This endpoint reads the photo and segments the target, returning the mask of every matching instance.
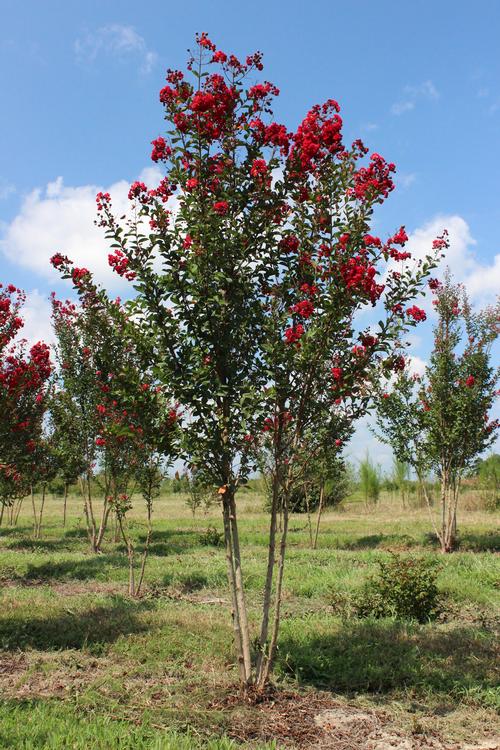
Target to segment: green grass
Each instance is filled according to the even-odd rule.
[[[223,549],[204,545],[199,537],[209,525],[222,528],[217,508],[193,518],[178,495],[157,502],[145,597],[135,602],[126,596],[127,562],[122,545],[112,543],[109,533],[101,556],[88,553],[79,498],[70,499],[67,528],[62,530],[59,500],[50,500],[41,540],[32,540],[29,507],[23,509],[17,528],[0,527],[0,716],[0,748],[112,748],[220,750],[246,746],[230,741],[236,709],[222,707],[220,698],[233,689],[236,681]],[[427,721],[446,737],[474,737],[491,730],[500,704],[497,625],[500,601],[498,539],[493,532],[495,517],[477,510],[461,514],[461,550],[444,558],[436,551],[425,510],[404,510],[387,502],[368,512],[360,502],[349,504],[345,511],[325,514],[317,550],[309,550],[306,517],[294,516],[291,521],[282,620],[276,676],[279,686],[300,690],[326,690],[349,705],[380,707],[403,727]],[[441,620],[428,624],[340,617],[332,605],[337,594],[353,595],[391,551],[436,558],[440,566],[438,582],[446,606]],[[240,502],[244,573],[252,626],[257,627],[264,575],[267,515],[261,511],[263,498],[246,491]],[[146,529],[138,506],[133,528],[139,545]],[[275,747],[261,743],[247,746],[260,749]]]

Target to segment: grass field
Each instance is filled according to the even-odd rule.
[[[460,551],[445,557],[437,554],[425,509],[407,511],[387,499],[369,512],[359,501],[324,516],[317,550],[310,550],[306,517],[294,516],[291,523],[283,619],[276,676],[278,691],[263,704],[245,700],[237,693],[223,549],[203,544],[201,537],[209,525],[221,528],[218,507],[193,519],[180,494],[158,500],[144,596],[135,602],[127,597],[127,561],[122,545],[106,541],[103,555],[88,554],[80,499],[70,498],[66,528],[62,529],[60,500],[49,500],[41,540],[32,540],[30,509],[27,502],[16,527],[0,527],[0,748],[112,748],[146,750],[313,747],[392,747],[370,745],[361,731],[357,745],[352,731],[337,734],[337,744],[329,744],[311,718],[326,707],[361,717],[366,714],[408,743],[399,747],[463,747],[461,743],[499,735],[498,626],[500,579],[498,520],[491,512],[467,511],[460,516]],[[338,611],[338,595],[356,593],[390,551],[434,557],[440,561],[439,586],[445,606],[438,621],[421,625],[392,619],[360,619]],[[249,492],[240,499],[241,531],[245,557],[245,576],[251,617],[256,623],[262,594],[267,520],[260,495]],[[139,513],[133,527],[139,541],[146,531]]]

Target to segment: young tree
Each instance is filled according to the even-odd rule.
[[[380,467],[374,464],[367,453],[364,459],[360,462],[359,469],[359,479],[360,487],[364,497],[366,506],[372,505],[377,503],[379,499],[381,487],[381,472]]]
[[[454,284],[447,273],[444,283],[432,282],[438,319],[434,329],[434,347],[424,377],[411,376],[404,372],[400,373],[391,392],[384,392],[379,400],[377,422],[381,439],[391,445],[397,459],[409,463],[416,473],[431,511],[430,503],[424,478],[430,470],[439,477],[440,485],[440,522],[433,525],[443,553],[451,552],[456,544],[456,518],[461,479],[472,468],[481,454],[492,444],[499,421],[488,421],[488,413],[495,399],[498,374],[491,366],[491,345],[498,335],[499,307],[486,309],[478,313],[473,313],[463,286]]]
[[[410,467],[407,462],[401,461],[394,457],[392,471],[391,482],[401,498],[403,507],[404,509],[408,492],[410,477]]]
[[[11,521],[15,521],[23,498],[28,490],[29,485],[36,482],[39,468],[33,453],[39,450],[43,431],[43,419],[46,409],[48,383],[52,370],[48,345],[38,342],[28,350],[25,341],[16,339],[24,323],[20,315],[25,300],[24,293],[11,284],[6,287],[0,284],[0,491],[0,503],[12,506],[14,500],[18,501],[17,509],[12,508]]]
[[[405,306],[414,298],[435,258],[431,257],[411,268],[389,270],[382,284],[387,261],[404,263],[410,256],[401,250],[407,238],[403,228],[385,242],[368,233],[372,209],[392,191],[394,166],[375,153],[363,166],[367,150],[359,140],[350,147],[343,145],[338,104],[332,100],[311,109],[294,134],[272,119],[271,100],[279,92],[270,82],[248,84],[249,76],[263,68],[259,52],[242,61],[220,50],[202,33],[188,65],[189,81],[181,71],[170,71],[160,97],[170,129],[153,141],[152,160],[163,164],[168,174],[154,190],[137,181],[130,187],[131,216],[124,225],[114,217],[109,194],[97,195],[98,214],[113,248],[108,259],[118,274],[134,282],[136,296],[130,307],[131,325],[159,380],[167,385],[184,409],[183,434],[184,453],[193,464],[202,466],[221,499],[235,640],[241,681],[263,688],[269,679],[276,651],[286,548],[290,491],[299,474],[300,452],[307,430],[316,426],[326,410],[343,409],[349,416],[364,413],[371,401],[371,378],[381,359],[397,367],[393,351],[403,329],[419,319],[419,309]],[[255,465],[262,431],[267,430],[272,458],[272,492],[268,553],[261,624],[255,661],[245,599],[236,499],[237,491]],[[58,254],[52,262],[79,284],[87,275]],[[380,322],[367,330],[356,318],[359,312],[372,306],[381,310]],[[279,515],[282,519],[281,534],[277,539]]]
[[[84,448],[81,438],[81,428],[79,422],[79,411],[75,402],[66,390],[56,390],[52,395],[49,407],[49,412],[52,434],[52,438],[59,476],[63,484],[63,527],[66,526],[67,499],[69,487],[77,483],[84,473],[86,466],[83,449]]]

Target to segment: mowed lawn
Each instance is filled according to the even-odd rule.
[[[252,748],[323,747],[305,742],[315,731],[310,714],[315,706],[343,706],[349,711],[363,710],[429,748],[429,737],[447,743],[500,735],[498,712],[500,706],[498,635],[500,588],[498,515],[477,511],[460,512],[460,551],[445,557],[436,552],[426,509],[403,510],[400,503],[387,497],[373,510],[356,501],[323,517],[317,550],[310,549],[306,516],[294,515],[290,527],[282,626],[276,675],[277,693],[262,704],[238,696],[223,548],[208,543],[207,527],[222,528],[217,506],[193,518],[181,494],[162,497],[155,505],[154,530],[143,598],[133,601],[127,597],[127,560],[123,546],[107,535],[102,555],[89,554],[80,498],[70,497],[66,529],[62,528],[62,501],[48,500],[41,540],[32,540],[30,507],[27,500],[16,527],[0,527],[0,748],[125,748],[161,750]],[[421,624],[390,619],[359,619],[338,603],[358,591],[391,551],[404,555],[436,557],[440,566],[438,584],[443,596],[443,612],[435,623]],[[268,520],[260,494],[242,491],[240,505],[245,580],[252,621],[257,624],[262,594]],[[133,525],[139,547],[146,529],[138,500]]]

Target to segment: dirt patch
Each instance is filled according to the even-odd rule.
[[[228,733],[233,739],[243,742],[266,742],[274,740],[279,748],[285,750],[482,750],[500,750],[500,738],[494,738],[475,744],[446,742],[435,732],[430,731],[426,734],[410,735],[397,726],[382,712],[361,710],[341,703],[325,693],[307,693],[301,694],[290,691],[271,691],[265,695],[230,693],[221,701],[212,703],[210,707],[230,713],[228,721]]]
[[[70,596],[90,594],[127,594],[127,585],[109,582],[89,581],[78,581],[56,582],[49,579],[27,579],[19,577],[1,578],[1,584],[2,588],[33,588],[48,587],[61,596]]]

